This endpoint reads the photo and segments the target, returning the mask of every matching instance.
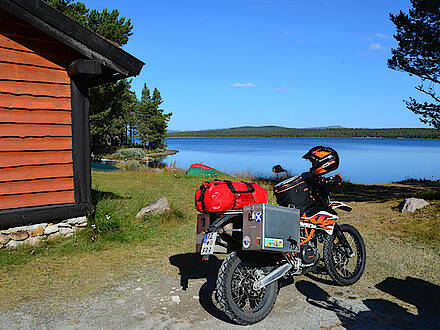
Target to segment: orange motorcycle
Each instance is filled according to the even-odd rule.
[[[211,254],[219,252],[228,253],[218,272],[216,297],[222,309],[231,320],[239,324],[247,325],[255,323],[265,318],[273,308],[279,289],[279,283],[282,278],[300,275],[315,271],[322,260],[329,275],[337,285],[351,285],[358,281],[362,275],[366,264],[366,251],[364,242],[358,230],[347,224],[338,224],[337,210],[352,211],[350,206],[340,202],[330,201],[330,188],[342,184],[341,176],[329,177],[322,176],[339,167],[339,156],[333,148],[319,146],[312,149],[302,157],[312,162],[311,170],[296,177],[287,179],[273,186],[278,205],[264,203],[252,204],[236,209],[214,213],[201,213],[198,217],[198,237],[197,248],[205,261]],[[276,174],[285,171],[277,164],[273,169]]]

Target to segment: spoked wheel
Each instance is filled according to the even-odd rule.
[[[274,306],[278,290],[278,282],[276,281],[261,289],[255,290],[253,286],[257,280],[270,272],[271,267],[265,266],[256,258],[240,257],[236,252],[232,252],[223,262],[218,274],[217,283],[217,296],[222,309],[231,320],[239,324],[246,325],[252,324],[260,321],[268,315]]]
[[[337,284],[345,286],[356,283],[362,275],[366,264],[366,250],[364,242],[358,230],[352,226],[347,224],[343,224],[338,227],[340,231],[344,236],[346,241],[353,252],[352,256],[348,252],[344,242],[340,239],[336,233],[332,235],[327,236],[324,243],[323,252],[325,265],[330,276]]]

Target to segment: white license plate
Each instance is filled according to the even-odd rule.
[[[215,232],[209,232],[211,233],[206,233],[204,236],[203,243],[201,249],[201,255],[210,255],[214,253],[214,251],[217,235],[219,233]]]

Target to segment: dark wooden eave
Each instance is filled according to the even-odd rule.
[[[43,2],[39,0],[0,0],[0,7],[33,26],[75,50],[89,59],[97,61],[104,67],[108,68],[120,78],[135,76],[139,74],[144,64],[143,62],[94,32],[81,25],[62,13]],[[2,22],[4,25],[8,22]]]

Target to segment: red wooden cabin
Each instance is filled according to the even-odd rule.
[[[54,222],[87,214],[92,210],[91,193],[89,131],[88,111],[89,105],[87,90],[90,85],[138,75],[144,63],[110,42],[91,31],[39,0],[0,0],[0,228],[43,222]]]

